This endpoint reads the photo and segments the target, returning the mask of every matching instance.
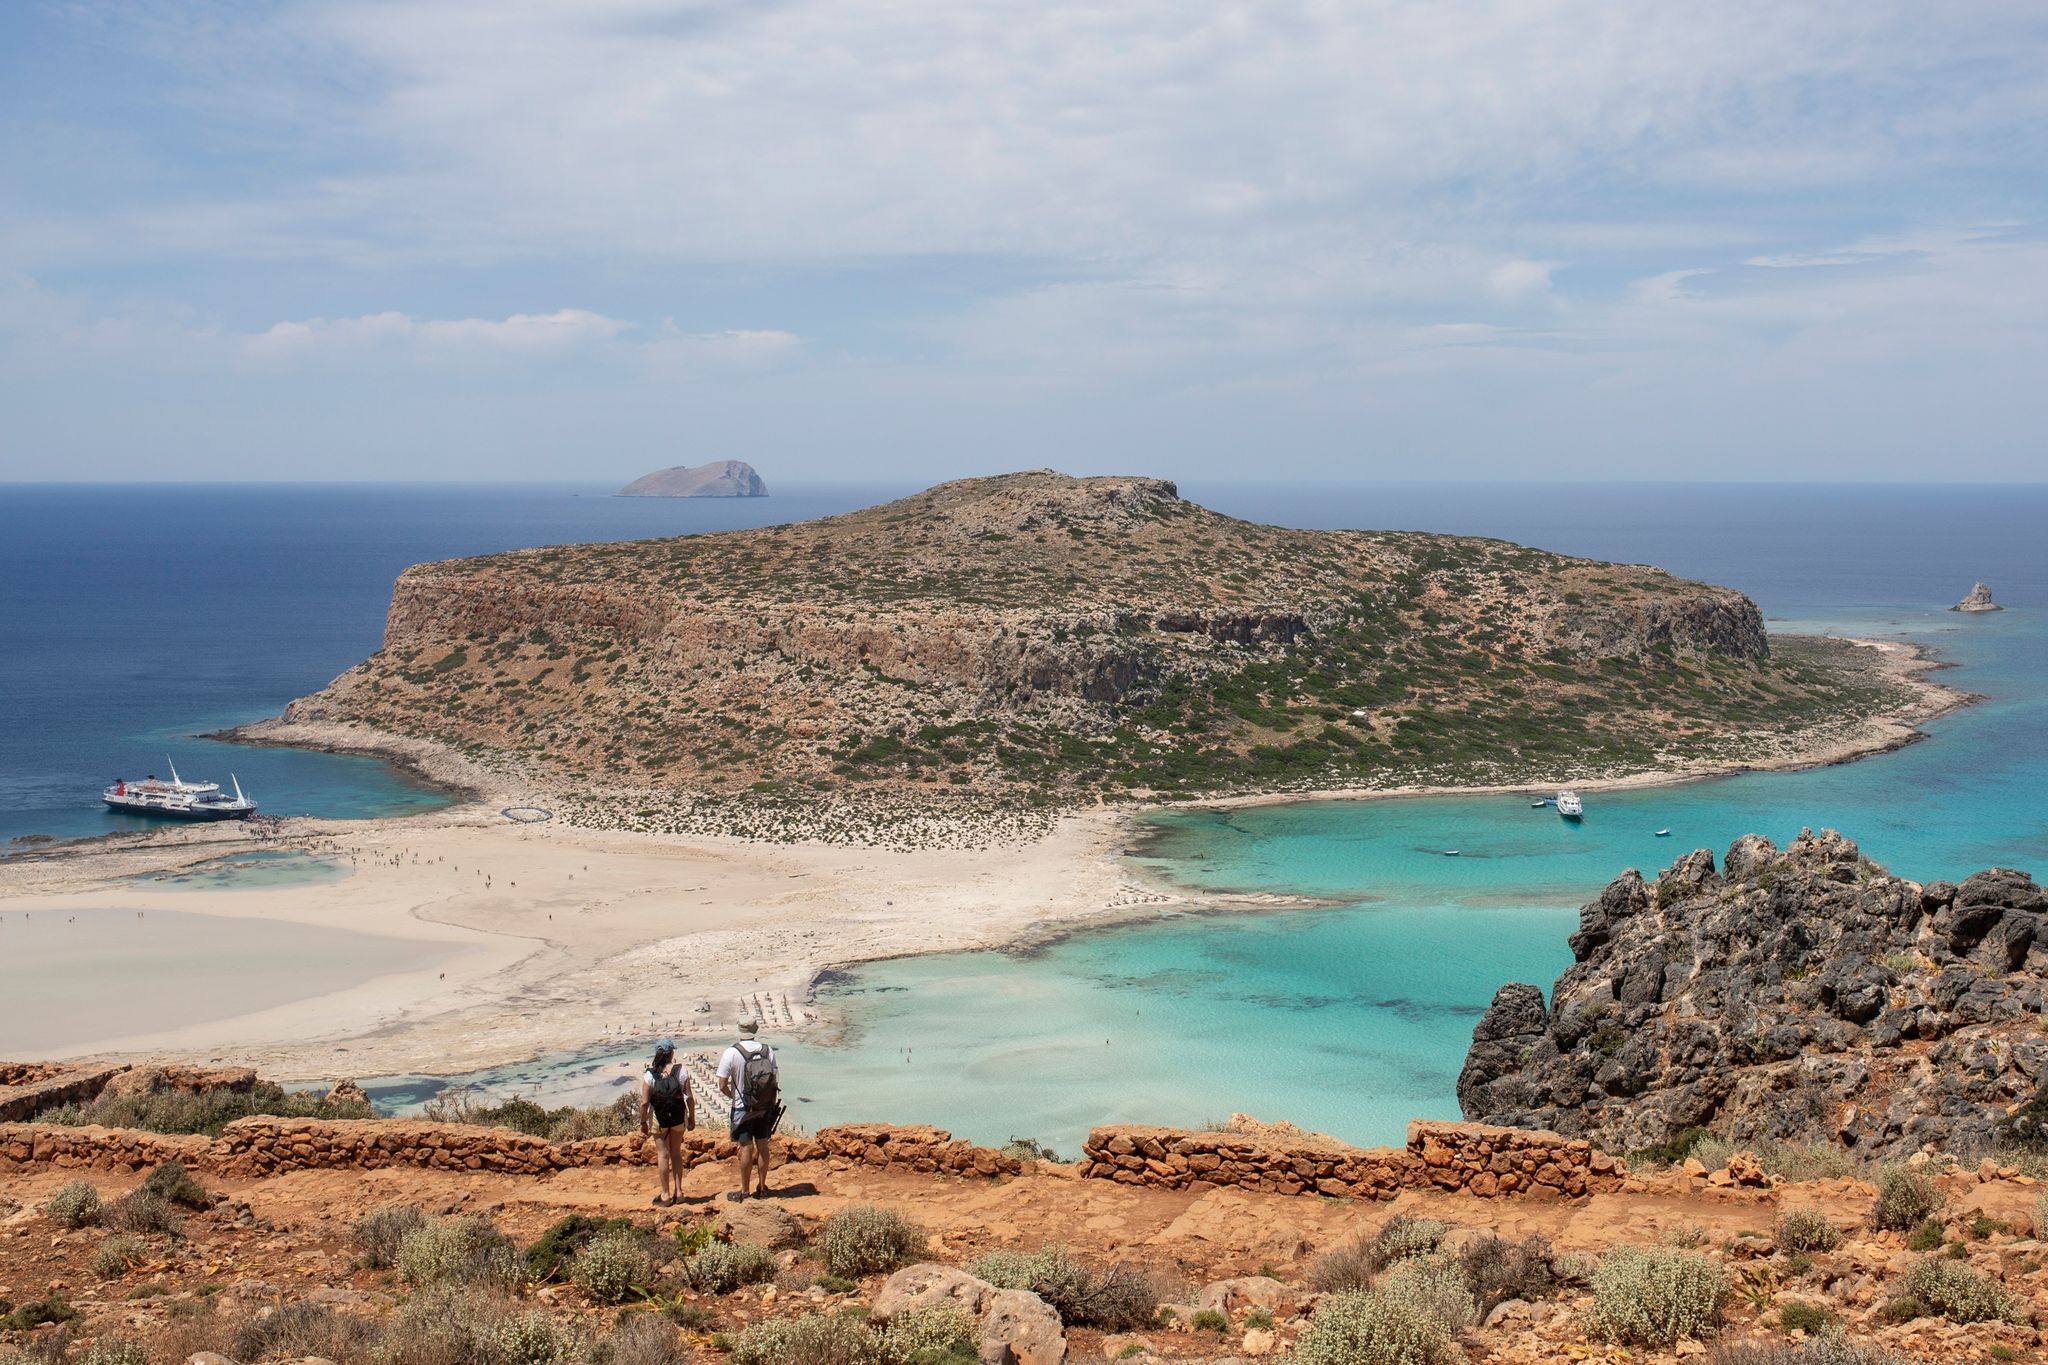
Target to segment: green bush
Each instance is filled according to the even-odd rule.
[[[523,1276],[523,1266],[507,1240],[485,1220],[468,1214],[431,1220],[403,1238],[393,1261],[401,1277],[416,1286],[445,1285],[515,1285]]]
[[[768,1319],[748,1325],[732,1340],[731,1365],[891,1365],[882,1337],[869,1325],[853,1316],[814,1316]]]
[[[1318,1305],[1293,1354],[1297,1365],[1456,1365],[1464,1359],[1441,1322],[1412,1304],[1368,1290],[1347,1290],[1330,1294]]]
[[[1870,1215],[1870,1224],[1877,1229],[1906,1232],[1939,1212],[1944,1201],[1932,1182],[1922,1174],[1902,1167],[1892,1167],[1882,1172],[1879,1182],[1879,1193]]]
[[[137,1188],[113,1203],[105,1212],[104,1219],[108,1225],[120,1230],[143,1235],[156,1234],[176,1236],[182,1232],[184,1217],[169,1200],[146,1188]]]
[[[775,1270],[774,1258],[766,1249],[751,1244],[737,1244],[712,1241],[683,1259],[681,1274],[691,1288],[703,1293],[726,1294],[744,1285],[761,1282],[772,1278]]]
[[[184,1209],[202,1211],[209,1209],[214,1202],[214,1197],[195,1181],[181,1162],[170,1160],[153,1169],[140,1188]]]
[[[1625,1345],[1668,1348],[1682,1337],[1702,1337],[1713,1331],[1727,1289],[1720,1269],[1711,1259],[1698,1253],[1672,1248],[1619,1248],[1606,1256],[1593,1276],[1592,1323],[1598,1332]]]
[[[375,1209],[350,1224],[350,1231],[359,1267],[380,1269],[392,1266],[405,1239],[425,1224],[425,1216],[415,1207],[407,1205],[390,1205]]]
[[[1824,1214],[1814,1209],[1793,1209],[1782,1213],[1775,1224],[1774,1238],[1779,1248],[1795,1252],[1832,1251],[1840,1242],[1840,1232]]]
[[[925,1233],[896,1210],[865,1203],[845,1208],[827,1218],[815,1241],[828,1271],[849,1278],[891,1271],[924,1252],[928,1240]]]
[[[1375,1273],[1403,1259],[1427,1255],[1436,1252],[1451,1229],[1449,1224],[1434,1219],[1399,1216],[1382,1226],[1370,1243],[1370,1255]]]
[[[900,1313],[891,1318],[882,1335],[883,1347],[891,1359],[909,1365],[934,1365],[957,1358],[974,1359],[976,1355],[976,1325],[971,1316],[956,1304],[942,1304]]]
[[[1906,1238],[1906,1245],[1909,1250],[1924,1252],[1934,1251],[1942,1246],[1945,1234],[1943,1225],[1938,1218],[1928,1218],[1912,1230]]]
[[[71,1229],[98,1224],[103,1219],[104,1207],[97,1190],[91,1185],[82,1181],[72,1181],[58,1188],[43,1206],[43,1212],[60,1226]]]
[[[147,1247],[140,1238],[129,1234],[117,1234],[104,1240],[93,1253],[91,1267],[95,1275],[105,1281],[118,1278],[145,1260]]]
[[[1824,1306],[1800,1301],[1788,1301],[1780,1306],[1778,1314],[1778,1325],[1783,1332],[1802,1331],[1810,1335],[1817,1335],[1834,1327],[1838,1320],[1835,1314]]]
[[[640,1231],[630,1227],[601,1232],[587,1242],[572,1258],[571,1279],[593,1301],[602,1304],[619,1304],[633,1296],[636,1289],[644,1289],[654,1281],[654,1266]]]
[[[1229,1320],[1223,1312],[1213,1309],[1199,1309],[1190,1317],[1190,1326],[1197,1331],[1225,1332],[1229,1327]]]
[[[1953,1261],[1932,1259],[1914,1263],[1904,1278],[1904,1292],[1924,1303],[1935,1313],[1959,1323],[2001,1320],[2018,1321],[2020,1317],[2018,1305],[2011,1294],[2001,1285],[1967,1266]]]
[[[1459,1264],[1448,1256],[1433,1253],[1404,1259],[1392,1266],[1380,1280],[1378,1291],[1382,1296],[1427,1315],[1440,1323],[1448,1334],[1454,1335],[1475,1325],[1478,1319],[1476,1303]]]
[[[82,1315],[64,1299],[55,1295],[41,1299],[28,1301],[13,1307],[0,1322],[0,1329],[26,1331],[45,1324],[63,1324],[75,1321]]]

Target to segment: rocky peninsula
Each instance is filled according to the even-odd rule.
[[[645,475],[622,488],[616,496],[629,497],[763,497],[769,495],[765,483],[751,465],[743,461],[725,460],[692,467],[678,466]]]
[[[1535,985],[1502,986],[1476,1028],[1457,1091],[1467,1117],[1581,1136],[1611,1151],[1638,1151],[1682,1141],[1699,1129],[1736,1144],[1778,1142],[1838,1145],[1869,1157],[1905,1157],[1927,1146],[1975,1154],[2015,1140],[2034,1141],[2048,1073],[2048,1039],[2045,1035],[2048,898],[2024,872],[1991,868],[1957,884],[1913,882],[1888,874],[1836,831],[1804,832],[1784,850],[1753,834],[1733,843],[1718,866],[1709,850],[1694,850],[1648,882],[1626,871],[1584,908],[1570,942],[1575,960],[1545,998]]]
[[[1577,559],[1495,541],[1407,532],[1302,531],[1235,520],[1189,502],[1162,479],[1074,477],[1042,471],[949,483],[887,505],[808,523],[664,540],[540,549],[412,567],[396,583],[382,649],[258,736],[372,750],[425,742],[507,775],[579,824],[650,831],[887,841],[892,826],[1001,812],[1013,819],[1110,800],[1540,783],[1759,765],[1899,742],[1904,732],[1871,742],[1868,728],[1920,710],[1929,694],[1836,641],[1769,640],[1756,605],[1743,595],[1648,568]]]

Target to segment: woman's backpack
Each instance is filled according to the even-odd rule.
[[[687,1115],[688,1097],[688,1080],[681,1066],[673,1066],[654,1079],[650,1087],[650,1103],[657,1125],[663,1128],[671,1128],[683,1124]]]

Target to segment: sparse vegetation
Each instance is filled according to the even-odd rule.
[[[632,1297],[635,1292],[650,1285],[654,1277],[654,1266],[643,1235],[637,1228],[610,1228],[594,1236],[573,1255],[571,1279],[593,1301],[600,1304],[619,1304]]]
[[[895,1209],[870,1204],[847,1207],[830,1216],[820,1229],[815,1240],[827,1270],[850,1279],[893,1270],[924,1251],[927,1241],[925,1233]]]
[[[132,1234],[116,1234],[105,1239],[93,1253],[91,1264],[94,1274],[105,1281],[118,1278],[145,1260],[147,1253],[146,1243]]]
[[[1877,1229],[1904,1232],[1921,1224],[1941,1209],[1943,1202],[1941,1194],[1926,1176],[1903,1167],[1891,1167],[1882,1172],[1879,1181],[1879,1193],[1870,1215],[1870,1224]]]
[[[524,1265],[508,1241],[480,1216],[458,1215],[430,1220],[402,1238],[394,1263],[400,1277],[416,1286],[511,1286],[523,1279]]]
[[[217,1137],[231,1121],[259,1115],[283,1118],[374,1118],[369,1106],[347,1102],[329,1104],[324,1098],[306,1093],[289,1093],[273,1083],[259,1081],[247,1091],[218,1088],[198,1093],[171,1089],[151,1094],[105,1096],[85,1106],[63,1105],[38,1112],[37,1122],[76,1126],[91,1125],[140,1129],[165,1134],[201,1134]]]
[[[43,1212],[61,1227],[76,1228],[98,1224],[103,1218],[103,1204],[100,1196],[94,1186],[82,1181],[73,1181],[60,1186],[43,1206]]]
[[[359,1265],[372,1269],[388,1268],[395,1264],[399,1249],[406,1237],[425,1224],[425,1217],[417,1208],[407,1205],[392,1205],[375,1209],[350,1224],[350,1232]]]
[[[1701,1338],[1712,1333],[1728,1290],[1719,1266],[1705,1255],[1675,1248],[1621,1248],[1608,1253],[1593,1276],[1592,1326],[1603,1335],[1624,1345],[1667,1348],[1683,1337]]]
[[[2018,1304],[2003,1286],[1967,1266],[1951,1260],[1930,1259],[1914,1263],[1903,1279],[1906,1294],[1926,1305],[1930,1312],[1959,1323],[2020,1319]]]
[[[765,1281],[774,1275],[774,1258],[764,1249],[758,1246],[712,1241],[682,1259],[681,1273],[684,1280],[694,1289],[704,1293],[726,1294],[744,1285]],[[852,1285],[852,1280],[838,1280],[839,1284]]]
[[[1825,1252],[1833,1250],[1840,1243],[1840,1231],[1826,1215],[1815,1209],[1791,1209],[1781,1214],[1775,1225],[1774,1240],[1779,1247],[1792,1252]]]
[[[1414,1304],[1368,1290],[1346,1290],[1331,1294],[1319,1305],[1296,1346],[1294,1358],[1301,1365],[1453,1365],[1464,1358],[1441,1322]]]
[[[1107,1331],[1130,1330],[1150,1323],[1157,1316],[1160,1295],[1148,1277],[1123,1264],[1101,1273],[1094,1272],[1064,1249],[1050,1246],[1033,1253],[1002,1251],[985,1256],[967,1266],[968,1272],[1000,1288],[1026,1289],[1044,1299],[1067,1325],[1098,1328]]]

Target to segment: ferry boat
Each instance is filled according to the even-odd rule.
[[[129,814],[198,821],[209,821],[246,818],[256,812],[256,803],[245,796],[232,773],[233,796],[223,793],[217,783],[188,783],[181,781],[174,764],[167,758],[172,778],[166,783],[152,774],[140,782],[119,780],[103,790],[102,799],[110,809]]]
[[[1583,803],[1574,791],[1567,789],[1560,791],[1555,799],[1555,807],[1562,818],[1572,821],[1579,821],[1583,815]]]

